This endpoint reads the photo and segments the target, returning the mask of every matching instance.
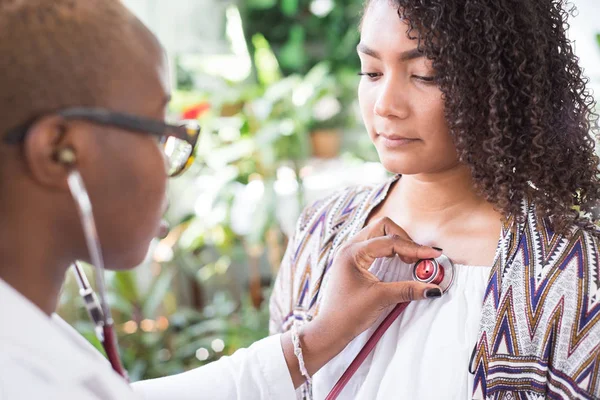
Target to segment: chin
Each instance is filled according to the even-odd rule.
[[[130,270],[135,268],[143,263],[147,260],[149,253],[149,245],[144,248],[139,248],[134,251],[130,249],[124,251],[120,251],[119,254],[113,257],[108,257],[105,261],[105,268],[109,270],[121,271],[126,270]]]
[[[409,157],[402,157],[402,159],[398,159],[401,157],[388,157],[380,155],[380,160],[385,169],[389,172],[394,174],[409,175],[413,175],[421,173],[426,170],[424,164],[409,159]]]

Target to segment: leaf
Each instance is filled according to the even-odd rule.
[[[248,0],[246,4],[248,8],[261,10],[268,9],[276,5],[276,0]]]
[[[360,35],[358,30],[350,30],[346,32],[346,33],[336,46],[336,48],[333,54],[333,58],[341,61],[354,58],[358,58],[356,51],[356,46],[360,39]]]
[[[307,62],[307,57],[305,47],[305,39],[306,33],[302,25],[297,24],[291,27],[288,41],[282,46],[280,53],[280,61],[282,66],[294,70],[301,70]]]
[[[254,59],[255,64],[259,80],[263,85],[267,86],[281,79],[281,74],[278,61],[273,52],[269,43],[262,34],[255,34],[252,38],[252,42],[255,48]]]
[[[124,298],[133,303],[138,302],[140,298],[139,295],[139,291],[135,279],[135,274],[131,271],[118,271],[114,273],[112,281],[112,285],[116,293],[120,296]]]
[[[281,9],[284,15],[291,17],[295,15],[297,13],[298,9],[298,0],[282,0],[281,5]]]
[[[265,92],[264,97],[267,100],[274,103],[283,99],[290,97],[297,85],[301,83],[301,78],[295,75],[292,75],[281,80],[269,86]]]
[[[134,311],[134,307],[131,301],[126,298],[120,294],[112,292],[107,293],[107,299],[110,306],[112,310],[117,310],[125,316],[131,316]]]
[[[99,351],[104,355],[104,350],[101,343],[97,337],[94,328],[93,324],[89,321],[77,321],[73,323],[73,327],[91,344]]]
[[[330,73],[330,64],[327,62],[320,62],[313,67],[305,76],[305,82],[309,82],[315,86],[320,86],[326,79]]]
[[[206,161],[208,165],[213,166],[217,169],[223,169],[226,165],[245,157],[247,157],[251,155],[255,148],[254,143],[249,139],[241,139],[232,144],[213,151]]]
[[[142,360],[137,360],[135,361],[134,361],[132,366],[129,368],[128,373],[129,377],[132,382],[135,382],[140,380],[144,378],[145,373],[147,372],[148,364],[146,361]]]
[[[220,319],[208,319],[188,327],[186,333],[188,335],[191,337],[202,337],[211,334],[222,332],[227,328],[226,321]]]
[[[162,272],[152,284],[147,294],[143,304],[143,315],[151,318],[156,316],[157,309],[161,304],[170,288],[170,286],[174,276],[174,269],[167,269],[163,268]]]

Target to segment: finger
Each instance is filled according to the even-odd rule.
[[[442,255],[441,249],[428,246],[424,246],[416,243],[411,240],[407,240],[400,237],[394,236],[392,239],[394,243],[394,248],[395,254],[399,256],[405,263],[414,263],[421,259],[435,258]]]
[[[376,290],[380,290],[383,297],[383,300],[386,305],[390,305],[400,303],[417,300],[440,298],[442,294],[441,290],[438,286],[414,281],[404,281],[400,282],[381,282],[376,285]]]
[[[353,244],[347,248],[356,266],[363,268],[368,269],[377,258],[390,257],[397,255],[401,257],[405,262],[411,263],[424,258],[433,258],[441,256],[441,251],[432,248],[427,246],[421,246],[409,240],[396,236],[384,236],[374,238],[361,242]]]
[[[367,240],[371,238],[382,236],[395,235],[406,239],[411,240],[411,239],[407,232],[389,218],[388,217],[384,217],[374,221],[365,227],[355,236],[354,235],[353,241],[356,242]]]

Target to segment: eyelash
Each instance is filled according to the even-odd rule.
[[[370,79],[374,79],[382,75],[379,73],[361,72],[359,72],[358,75],[362,77],[363,76],[365,76],[369,78]]]
[[[430,84],[435,83],[436,79],[435,77],[420,76],[416,75],[411,76],[425,83]],[[360,77],[365,76],[369,78],[369,80],[374,80],[382,75],[381,73],[361,72],[357,73]]]

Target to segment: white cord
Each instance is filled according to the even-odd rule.
[[[98,235],[93,215],[91,202],[82,177],[76,169],[73,169],[68,176],[68,184],[78,210],[84,233],[92,265],[93,265],[96,279],[97,291],[99,297],[104,319],[104,323],[112,324],[112,318],[111,313],[106,296],[106,291],[104,277],[104,263]]]
[[[311,378],[306,368],[303,356],[298,329],[298,326],[295,320],[291,328],[291,336],[294,349],[294,353],[297,359],[298,359],[299,367],[301,373],[306,379],[308,383],[311,383]]]

